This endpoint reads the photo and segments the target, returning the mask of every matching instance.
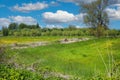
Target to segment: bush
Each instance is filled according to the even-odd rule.
[[[9,31],[7,27],[3,27],[2,30],[3,36],[8,36],[9,35]]]
[[[9,65],[6,65],[0,64],[0,80],[66,80],[66,79],[59,77],[51,76],[46,78],[42,76],[40,75],[42,74],[37,74],[37,73],[25,70],[17,69],[16,69]]]
[[[0,64],[0,80],[44,80],[43,77],[35,73],[29,72],[31,71],[22,70],[18,70],[14,68],[10,67],[12,66]]]

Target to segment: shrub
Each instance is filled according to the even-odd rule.
[[[3,27],[2,30],[3,36],[8,36],[9,32],[8,28],[7,27]]]
[[[16,69],[9,65],[6,65],[0,64],[0,80],[66,80],[66,79],[59,77],[51,76],[46,78],[42,76],[40,75],[42,74],[40,74],[33,72],[25,70],[17,69]]]
[[[35,73],[29,72],[31,71],[22,70],[18,70],[14,68],[13,69],[10,65],[6,65],[0,64],[0,80],[44,80],[43,77]]]

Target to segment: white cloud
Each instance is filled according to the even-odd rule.
[[[84,16],[87,14],[85,13],[81,13],[79,14],[74,16],[76,17],[76,21],[82,21]]]
[[[8,26],[10,23],[10,19],[4,18],[0,18],[0,26]]]
[[[27,12],[37,10],[41,10],[48,7],[48,4],[44,3],[36,2],[38,3],[27,3],[29,4],[23,3],[22,6],[16,5],[12,8],[14,10],[23,12]]]
[[[46,25],[46,28],[51,28],[49,29],[55,28],[59,28],[57,29],[62,28],[64,27],[60,25],[59,25]]]
[[[109,8],[106,9],[106,13],[107,12],[110,19],[115,19],[116,20],[120,19],[120,0],[109,0],[110,4],[111,4]],[[77,4],[81,3],[82,2],[89,3],[97,0],[59,0],[57,1],[67,2],[71,2]],[[81,19],[81,16],[83,16],[85,15],[81,13],[79,16],[80,16],[80,18],[77,19]]]
[[[76,21],[82,20],[84,14],[75,15],[71,13],[69,13],[66,11],[59,10],[55,13],[51,12],[47,12],[43,13],[43,20],[44,18],[45,22],[50,23],[64,23]]]
[[[30,25],[36,24],[37,23],[36,19],[33,18],[29,16],[10,16],[9,18],[13,21],[11,22],[19,23],[17,24],[24,23]]]
[[[114,7],[112,8],[107,8],[106,11],[107,12],[110,19],[115,19],[116,20],[120,19],[120,4],[115,4],[110,6]],[[114,8],[115,7],[117,8]]]
[[[106,10],[110,19],[120,19],[120,10],[118,10],[107,8]]]
[[[88,26],[80,25],[76,25],[76,28],[88,28]]]
[[[14,22],[20,24],[20,23],[24,23],[28,25],[33,25],[37,24],[37,23],[36,19],[33,18],[29,16],[24,17],[26,16],[11,16],[8,18],[0,18],[0,26],[7,26],[11,23]]]
[[[110,5],[113,7],[120,7],[120,4],[112,4],[114,5]]]
[[[75,16],[72,14],[65,11],[59,10],[55,13],[50,12],[46,12],[43,14],[43,18],[48,22],[49,22],[53,23],[51,22],[55,23],[53,22],[58,23],[62,23],[69,22],[75,20]]]

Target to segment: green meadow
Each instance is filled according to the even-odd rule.
[[[0,18],[0,80],[120,80],[120,22],[120,14],[118,15],[120,11],[120,0],[19,0],[13,1],[15,0],[0,0],[1,17]]]
[[[33,66],[35,66],[36,73],[37,72],[44,70],[48,71],[49,72],[58,73],[75,77],[91,77],[99,73],[100,74],[106,74],[111,71],[114,66],[114,64],[112,64],[120,61],[120,50],[119,52],[120,46],[120,38],[103,38],[99,39],[95,38],[87,41],[75,42],[76,43],[62,44],[58,43],[60,42],[55,42],[55,43],[43,46],[40,46],[32,48],[18,49],[14,50],[8,49],[10,60],[14,63],[19,65],[16,67],[20,67],[26,69],[32,65]],[[49,39],[48,37],[41,38],[36,37],[35,40],[35,41],[44,39],[44,38],[49,41],[49,40],[52,41],[58,40],[58,37],[54,37]],[[30,40],[32,39],[24,37],[26,38],[22,38],[19,40],[32,41]],[[59,39],[63,38],[64,37],[60,37]],[[9,36],[8,38],[10,39]],[[13,37],[12,39],[14,39]]]
[[[33,42],[37,42],[46,41],[50,41],[50,42],[59,40],[67,38],[81,38],[82,36],[81,37],[79,36],[73,37],[75,36],[48,36],[50,37],[46,36],[39,36],[33,37],[35,36],[31,37],[27,36],[20,37],[22,36],[18,37],[20,36],[9,36],[5,37],[4,36],[0,37],[0,44],[9,44],[20,43]]]

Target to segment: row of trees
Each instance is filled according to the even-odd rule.
[[[11,31],[13,34],[14,30],[15,32],[23,29],[40,29],[41,28],[38,23],[35,25],[28,25],[23,23],[19,24],[15,23],[11,23],[8,27],[2,27],[2,32],[3,36],[6,36],[11,35]]]
[[[70,26],[67,28],[59,28],[61,29],[55,28],[51,28],[53,29],[47,28],[36,28],[32,29],[30,28],[16,29],[9,29],[9,27],[7,28],[8,27],[4,27],[3,26],[2,31],[3,36],[99,36],[97,34],[97,30],[96,30],[92,28],[77,28],[74,26]],[[120,34],[120,30],[114,30],[116,29],[111,30],[109,29],[107,30],[103,30],[101,34],[99,35],[106,36],[119,36]],[[100,30],[102,30],[101,28]]]
[[[24,29],[17,31],[12,32],[11,30],[9,35],[20,36],[78,36],[89,35],[89,33],[87,29],[80,29],[74,30],[70,31],[72,30],[62,29],[49,29],[46,28],[42,29]]]
[[[40,28],[39,24],[38,23],[35,25],[29,25],[22,23],[18,25],[17,23],[11,23],[8,27],[9,30],[14,30],[27,28],[30,29],[35,29]]]

